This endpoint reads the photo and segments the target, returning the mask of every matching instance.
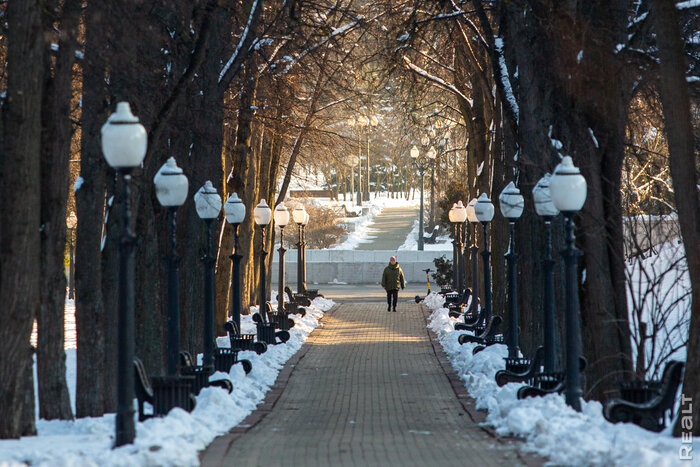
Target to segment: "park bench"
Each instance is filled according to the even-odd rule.
[[[256,336],[255,334],[241,334],[238,326],[232,321],[228,321],[223,325],[228,334],[230,342],[230,352],[235,352],[237,357],[237,352],[247,350],[251,350],[259,355],[265,353],[267,349],[267,343],[255,340]],[[217,348],[217,352],[222,353],[226,349],[222,348]],[[225,371],[223,370],[217,370],[218,371]]]
[[[455,324],[454,329],[456,330],[477,332],[479,333],[483,331],[484,327],[484,323],[486,319],[486,308],[480,308],[478,313],[475,314],[470,310],[463,314],[464,322]]]
[[[318,297],[323,298],[323,296],[319,291],[319,289],[306,289],[301,295],[305,296],[306,297],[310,300],[312,300]]]
[[[561,394],[565,388],[565,378],[563,372],[538,372],[533,378],[530,385],[524,386],[518,389],[517,396],[520,400],[531,397],[540,397],[548,394],[555,393]]]
[[[437,239],[439,235],[440,231],[440,229],[439,225],[435,225],[431,234],[427,236],[424,234],[423,238],[425,244],[433,244],[437,243]]]
[[[658,432],[664,429],[666,424],[666,413],[669,412],[669,419],[673,419],[673,412],[675,397],[682,380],[684,364],[678,361],[671,361],[666,364],[661,381],[637,381],[632,384],[626,384],[621,386],[621,394],[623,398],[610,400],[605,405],[603,411],[604,417],[609,421],[614,423],[623,422],[630,422],[651,431]],[[625,400],[624,396],[634,400],[635,401]]]
[[[540,346],[536,351],[534,357],[525,368],[516,360],[524,360],[522,359],[506,359],[506,369],[497,371],[495,376],[496,384],[500,387],[513,382],[526,382],[531,383],[538,372],[540,372],[544,357],[544,347]],[[514,360],[512,361],[509,366],[509,360]]]
[[[459,319],[465,315],[464,308],[468,303],[472,293],[470,288],[465,288],[458,300],[454,303],[448,303],[448,309],[449,307],[448,316]]]
[[[287,302],[295,305],[299,307],[306,307],[311,306],[311,299],[302,294],[293,293],[289,286],[285,286],[284,291],[287,296]]]
[[[286,342],[290,339],[290,334],[288,330],[281,330],[277,331],[277,324],[273,319],[272,306],[267,302],[265,303],[267,320],[266,322],[261,313],[257,312],[253,314],[253,320],[256,324],[258,341],[264,342],[269,345],[275,345]]]
[[[302,317],[306,316],[307,311],[307,307],[297,305],[293,303],[285,302],[284,304],[285,312],[288,314],[296,314]]]
[[[229,372],[232,366],[240,363],[245,373],[248,374],[252,371],[252,363],[246,359],[238,359],[238,354],[239,350],[234,350],[230,348],[219,348],[217,347],[214,354],[215,370],[227,373]]]
[[[180,371],[182,375],[195,377],[192,384],[192,393],[196,395],[199,394],[202,388],[209,386],[219,387],[225,389],[231,394],[233,387],[229,380],[224,379],[213,381],[209,381],[209,377],[214,373],[215,369],[214,367],[208,367],[200,365],[196,365],[194,360],[188,351],[180,351]]]
[[[138,357],[134,357],[135,385],[135,394],[137,398],[139,415],[139,422],[155,416],[165,416],[173,407],[179,407],[191,412],[197,403],[191,392],[194,377],[188,376],[178,376],[148,377],[143,363]],[[153,413],[145,414],[144,405],[147,401],[153,408]]]
[[[553,393],[562,393],[566,387],[565,373],[561,371],[547,372],[537,371],[533,377],[528,382],[529,384],[520,388],[517,393],[518,399],[524,399],[530,397],[538,397]],[[587,365],[587,360],[583,357],[579,357],[579,371],[583,372]],[[536,353],[536,359],[538,357]]]
[[[473,350],[473,354],[477,353],[487,346],[503,342],[503,337],[497,333],[502,320],[501,316],[494,315],[489,318],[482,332],[474,335],[465,334],[461,334],[458,339],[459,343],[463,344],[468,342],[480,344],[481,348],[477,347]]]
[[[461,301],[461,297],[459,293],[459,292],[452,290],[444,295],[445,299],[445,304],[449,306],[455,305]]]

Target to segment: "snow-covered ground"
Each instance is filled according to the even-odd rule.
[[[499,388],[494,380],[495,372],[505,367],[503,358],[507,356],[507,347],[503,345],[492,345],[476,355],[472,355],[473,344],[460,345],[457,338],[462,332],[454,332],[454,324],[459,321],[449,317],[447,308],[442,307],[444,300],[437,294],[433,293],[423,301],[432,311],[428,325],[437,335],[453,367],[476,402],[478,409],[486,409],[488,413],[485,424],[494,428],[499,435],[520,437],[527,440],[522,449],[547,457],[554,465],[571,466],[673,466],[700,465],[700,455],[695,454],[691,462],[680,460],[681,439],[670,436],[671,425],[662,433],[653,433],[632,424],[613,424],[605,420],[602,414],[602,405],[597,401],[584,402],[581,414],[566,406],[563,396],[555,394],[523,400],[517,400],[517,391],[521,384],[511,383]],[[693,439],[693,446],[700,446],[700,437]]]
[[[426,243],[424,241],[424,250],[437,251],[450,251],[452,248],[452,241],[449,235],[443,235],[436,238],[436,243],[432,244]],[[415,220],[411,231],[407,236],[403,244],[397,250],[410,250],[417,251],[417,245],[419,225],[419,220]]]
[[[0,440],[0,467],[29,466],[89,466],[199,466],[198,452],[206,447],[215,437],[225,433],[244,419],[261,402],[287,360],[298,350],[326,311],[334,305],[332,300],[317,297],[304,318],[293,314],[296,325],[290,330],[291,338],[287,343],[268,347],[268,351],[260,356],[250,350],[239,354],[240,359],[249,359],[253,365],[252,372],[247,376],[240,365],[233,366],[229,374],[218,372],[211,379],[231,379],[234,389],[231,395],[221,388],[204,388],[197,398],[196,408],[190,413],[178,408],[174,409],[165,417],[149,419],[142,423],[136,422],[136,438],[134,444],[112,449],[115,426],[115,415],[110,414],[97,418],[85,418],[72,421],[53,421],[37,420],[38,436],[22,438],[18,440]],[[75,381],[75,347],[67,349],[67,379],[74,407]],[[243,332],[251,332],[255,329],[251,316],[243,316],[242,321]],[[219,338],[219,346],[228,345],[228,338]],[[68,342],[72,335],[68,332]]]
[[[370,226],[374,221],[375,217],[379,215],[384,208],[399,207],[409,207],[418,206],[419,200],[409,200],[402,198],[389,198],[385,193],[375,198],[373,193],[369,200],[364,200],[362,208],[355,206],[352,201],[333,201],[328,198],[308,198],[304,199],[305,202],[329,208],[339,208],[344,205],[348,212],[355,212],[359,214],[357,217],[349,217],[341,218],[339,221],[347,225],[348,235],[343,241],[327,249],[340,250],[354,250],[362,243],[370,242],[374,237],[371,235],[375,232]]]

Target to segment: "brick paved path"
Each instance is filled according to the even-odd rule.
[[[351,465],[364,466],[521,465],[514,444],[496,440],[473,423],[459,402],[434,353],[419,305],[402,303],[396,313],[387,313],[384,304],[341,304],[323,318],[323,326],[312,333],[308,350],[295,367],[276,405],[266,417],[243,435],[217,439],[219,452],[225,452],[225,457],[203,454],[202,465],[270,466],[277,465],[302,466],[330,466]]]

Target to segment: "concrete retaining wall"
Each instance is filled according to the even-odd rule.
[[[433,259],[444,255],[451,260],[453,250],[443,251],[345,250],[306,250],[307,284],[310,288],[314,284],[326,284],[334,282],[342,282],[350,284],[373,284],[381,282],[381,275],[391,256],[396,256],[408,283],[423,283],[425,279],[424,269],[435,269]],[[297,283],[297,250],[289,249],[285,256],[286,281],[293,284]],[[273,283],[276,283],[278,274],[278,254],[275,250],[273,269]]]

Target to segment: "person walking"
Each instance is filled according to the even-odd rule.
[[[404,289],[405,287],[405,281],[404,274],[394,255],[390,259],[389,265],[384,269],[381,284],[387,294],[387,300],[388,306],[387,311],[391,311],[396,312],[396,307],[398,299],[398,294],[399,288]]]

